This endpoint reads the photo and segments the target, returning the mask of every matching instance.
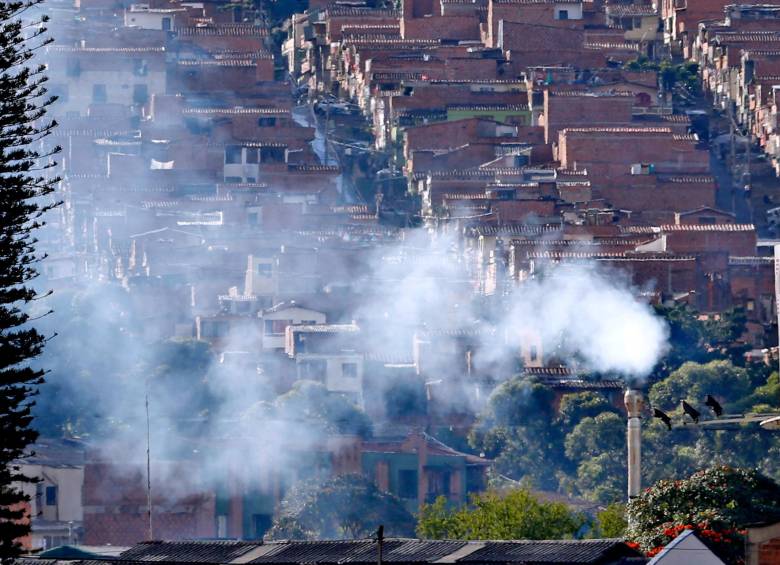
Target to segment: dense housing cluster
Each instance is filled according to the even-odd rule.
[[[780,82],[780,6],[730,4],[724,0],[626,1],[584,0],[405,0],[397,5],[352,1],[311,0],[303,12],[279,18],[276,7],[211,0],[152,0],[143,4],[117,0],[49,0],[55,42],[45,48],[50,91],[60,97],[53,111],[60,125],[49,139],[61,146],[59,194],[64,203],[40,240],[49,256],[42,266],[43,279],[59,294],[119,291],[74,315],[74,324],[110,320],[124,339],[110,344],[122,361],[98,366],[122,384],[91,382],[79,394],[115,386],[140,406],[143,397],[168,406],[154,391],[155,364],[138,371],[139,359],[162,342],[196,340],[214,356],[207,372],[194,368],[176,392],[188,403],[203,386],[218,399],[158,426],[106,406],[87,405],[123,434],[109,452],[98,442],[43,440],[25,469],[44,480],[33,489],[33,547],[77,541],[127,546],[145,538],[152,507],[157,538],[263,538],[286,494],[297,479],[361,472],[413,511],[443,495],[454,506],[486,488],[490,458],[467,449],[466,437],[495,387],[515,375],[547,387],[554,410],[567,393],[591,391],[620,407],[624,381],[577,359],[534,327],[509,327],[505,318],[525,285],[547,270],[606,273],[649,305],[688,306],[708,321],[740,308],[748,321],[740,341],[753,359],[768,357],[777,340],[773,235],[780,219],[775,203],[780,154],[775,96]],[[313,380],[327,398],[318,409],[337,397],[366,417],[366,426],[349,427],[339,414],[319,436],[299,431],[311,407],[291,417],[277,401]],[[140,454],[148,425],[156,463],[164,465],[151,498]],[[286,455],[282,464],[248,455],[264,442]],[[90,350],[109,333],[97,331],[78,357],[109,354]],[[212,458],[221,462],[217,481],[199,476]],[[604,541],[599,551],[632,554],[625,545]],[[85,419],[87,410],[72,410],[62,425]],[[226,466],[219,455],[231,441],[237,445]]]

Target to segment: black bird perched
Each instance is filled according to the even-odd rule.
[[[654,417],[660,419],[668,428],[671,431],[672,428],[671,419],[668,415],[659,409],[654,407],[654,414],[653,412]]]
[[[682,400],[681,403],[684,412],[690,416],[694,422],[698,424],[700,415],[700,412],[698,411],[684,400]]]
[[[708,394],[706,398],[704,403],[712,410],[716,417],[720,417],[723,413],[723,409],[721,405],[713,396]]]

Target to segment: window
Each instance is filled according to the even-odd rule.
[[[105,84],[94,84],[92,91],[92,102],[97,104],[106,103],[107,101],[107,93]]]
[[[239,184],[243,182],[243,180],[241,177],[231,176],[226,176],[224,180],[225,180],[225,183],[234,184]]]
[[[217,535],[218,538],[227,538],[227,515],[219,515],[216,517]]]
[[[255,539],[262,539],[265,533],[270,529],[272,522],[271,516],[267,514],[252,514],[252,537]]]
[[[562,10],[564,9],[558,11],[558,19],[561,20],[568,20],[569,18],[568,10]]]
[[[258,153],[257,149],[253,148],[246,148],[246,163],[251,164],[258,164]]]
[[[711,216],[701,216],[697,219],[699,224],[703,224],[712,225],[717,223],[717,219],[715,217]]]
[[[202,337],[212,338],[219,337],[224,337],[228,335],[229,325],[227,322],[221,322],[214,321],[210,322],[203,322],[201,325],[201,333]]]
[[[254,226],[258,225],[258,213],[256,212],[250,212],[247,217],[248,223],[250,226]]]
[[[57,501],[58,487],[56,486],[47,486],[45,489],[45,502],[47,506],[53,506],[57,505]]]
[[[414,499],[418,497],[418,474],[416,470],[400,470],[398,473],[398,496],[401,498],[410,499]]]
[[[73,58],[71,58],[66,61],[66,75],[70,77],[78,77],[81,72],[80,60]]]
[[[274,127],[276,124],[276,118],[274,117],[262,117],[258,119],[258,126],[261,127]]]
[[[163,17],[162,20],[161,25],[161,29],[164,31],[171,31],[172,27],[172,22],[170,17]]]
[[[133,71],[136,76],[146,76],[148,73],[148,65],[145,59],[134,59],[134,69]]]
[[[358,368],[357,363],[351,362],[347,363],[342,363],[342,376],[345,378],[357,378],[358,374]]]
[[[292,324],[292,320],[265,320],[264,323],[265,335],[283,335],[287,327]]]
[[[324,382],[327,371],[327,364],[325,360],[308,360],[299,364],[299,379],[312,380],[320,382]]]
[[[242,164],[242,146],[231,145],[225,147],[225,164]]]
[[[431,471],[428,476],[428,495],[434,499],[430,502],[433,502],[437,496],[449,496],[450,492],[450,479],[451,473],[448,471]]]
[[[267,278],[272,276],[273,266],[269,263],[257,263],[257,274],[262,277],[266,277]]]
[[[537,360],[538,358],[538,353],[537,346],[531,346],[529,355],[530,359],[532,362]]]
[[[134,104],[143,105],[147,103],[148,99],[148,89],[147,85],[143,84],[137,84],[133,86],[133,100]]]

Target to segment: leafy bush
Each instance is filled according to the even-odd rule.
[[[740,529],[751,523],[780,520],[780,487],[770,479],[753,470],[720,466],[701,471],[684,480],[661,480],[626,505],[629,518],[628,538],[639,544],[640,548],[652,555],[658,552],[684,530],[692,530],[727,563],[737,563],[744,552],[744,536]]]

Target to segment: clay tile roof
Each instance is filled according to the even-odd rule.
[[[492,0],[496,4],[556,4],[560,3],[579,4],[584,0],[564,0],[560,1],[556,0]]]
[[[743,257],[733,256],[729,258],[729,265],[738,266],[773,266],[775,261],[774,257],[753,256]]]
[[[681,184],[698,183],[714,183],[715,181],[714,177],[707,175],[679,175],[675,176],[659,176],[659,181],[661,182]]]
[[[494,104],[490,105],[470,104],[456,104],[454,105],[448,105],[445,107],[449,110],[462,111],[467,111],[471,110],[476,111],[528,111],[528,107],[523,105],[515,104]]]
[[[639,51],[639,46],[638,44],[623,42],[613,42],[605,41],[601,42],[597,41],[586,41],[583,46],[585,49],[592,50],[612,49],[632,51]]]
[[[238,36],[249,36],[264,37],[267,35],[267,31],[264,27],[251,24],[244,24],[237,23],[233,24],[221,24],[201,26],[181,27],[176,30],[179,36],[183,37],[206,36],[221,36],[225,37]]]
[[[165,47],[80,47],[57,45],[53,45],[46,48],[51,52],[74,53],[86,53],[109,54],[126,53],[130,54],[141,53],[165,53]]]
[[[592,251],[569,251],[547,250],[533,251],[527,253],[528,258],[539,259],[559,260],[570,259],[584,259],[621,257],[625,256],[625,252],[610,252],[594,250]]]
[[[634,134],[638,135],[651,134],[672,134],[671,128],[667,127],[576,127],[574,128],[565,128],[563,131],[567,133],[604,134],[604,135],[617,134]]]
[[[340,170],[338,166],[332,165],[325,165],[303,164],[288,165],[288,170],[292,171],[301,172],[323,172],[338,173]]]
[[[396,18],[400,18],[401,15],[399,11],[390,9],[382,9],[332,6],[334,7],[328,7],[325,13],[325,18],[336,17],[352,17],[357,16],[367,18],[375,17],[380,18],[386,18],[391,17]]]
[[[594,92],[585,90],[549,90],[547,95],[555,97],[592,97],[596,98],[619,97],[634,97],[633,92],[623,91]]]
[[[607,15],[618,17],[630,17],[653,16],[657,15],[657,11],[650,5],[615,4],[613,5],[607,5],[606,10]]]
[[[344,41],[357,46],[364,44],[368,45],[382,42],[386,43],[388,47],[403,48],[411,48],[425,46],[439,45],[442,41],[435,39],[409,39],[395,38],[377,37],[376,39],[370,38],[353,38]]]
[[[780,42],[780,32],[774,31],[762,31],[740,32],[719,32],[721,31],[715,33],[714,41],[720,43],[762,42]]]
[[[619,229],[625,233],[650,233],[673,232],[688,231],[709,232],[755,232],[755,226],[751,224],[666,224],[659,226],[623,226]]]
[[[206,66],[229,67],[254,67],[257,63],[249,59],[222,59],[218,60],[192,60],[178,61],[176,65],[183,66]]]
[[[183,114],[188,115],[289,115],[289,110],[284,110],[276,108],[249,108],[234,107],[230,108],[188,108],[183,110]]]

